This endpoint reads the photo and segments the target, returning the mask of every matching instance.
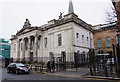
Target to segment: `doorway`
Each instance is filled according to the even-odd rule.
[[[30,62],[33,62],[33,53],[34,52],[30,53]]]

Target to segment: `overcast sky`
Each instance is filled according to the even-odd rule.
[[[23,28],[23,24],[24,24],[26,18],[28,18],[32,26],[40,26],[47,23],[47,21],[54,19],[58,19],[60,12],[64,12],[63,16],[64,14],[65,16],[68,12],[68,10],[69,0],[0,0],[0,38],[10,39],[12,34],[13,35],[16,34],[17,30],[19,30]],[[89,24],[95,25],[99,24],[103,24],[106,23],[106,12],[113,12],[110,9],[112,5],[111,0],[72,0],[73,2],[74,9],[74,13],[78,15],[78,17]]]

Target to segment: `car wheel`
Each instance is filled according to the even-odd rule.
[[[7,69],[7,73],[10,73],[10,69]]]
[[[29,72],[25,72],[28,74],[29,74]]]
[[[15,70],[17,71],[14,73],[19,74],[19,70]]]

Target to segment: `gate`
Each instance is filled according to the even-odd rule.
[[[66,68],[66,53],[65,52],[61,52],[61,57],[57,57],[56,60],[56,67],[57,71],[61,70],[65,70]]]
[[[113,76],[114,75],[115,76],[117,72],[116,71],[116,61],[117,63],[115,54],[113,51],[113,57],[112,55],[112,51],[108,51],[106,54],[104,51],[100,51],[100,53],[96,54],[96,55],[95,57],[95,53],[90,50],[89,52],[90,60],[90,72],[93,77],[93,75],[100,76],[104,76],[108,77],[109,76]]]
[[[89,54],[84,52],[83,53],[75,52],[74,55],[75,68],[80,67],[88,66],[89,60]]]

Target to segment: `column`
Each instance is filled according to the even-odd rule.
[[[32,38],[28,37],[28,52],[27,57],[28,55],[27,61],[30,61],[30,53],[31,49],[30,51],[31,45],[30,47],[31,43],[31,39]]]
[[[20,61],[20,40],[18,40],[17,47],[17,61]]]
[[[37,60],[38,56],[37,54],[38,46],[37,48],[38,42],[38,37],[36,33],[35,37],[34,48],[34,61],[39,61]]]
[[[25,61],[25,39],[23,37],[22,42],[23,46],[22,49],[23,47],[22,52],[22,61]]]

